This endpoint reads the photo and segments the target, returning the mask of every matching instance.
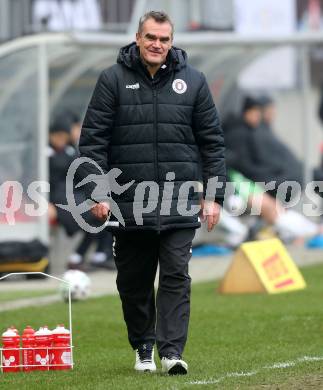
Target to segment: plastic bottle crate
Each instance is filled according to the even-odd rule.
[[[32,274],[43,275],[61,282],[67,284],[69,288],[68,301],[69,332],[69,345],[61,346],[40,346],[26,347],[20,346],[16,348],[12,347],[5,348],[1,347],[0,350],[0,367],[2,373],[19,372],[21,371],[28,372],[39,370],[40,371],[73,369],[74,367],[72,333],[72,318],[71,295],[71,290],[68,282],[60,278],[40,272],[23,272],[18,273],[10,273],[0,278],[0,281],[6,278],[16,275],[28,275]],[[3,353],[7,351],[19,351],[19,364],[15,365],[8,364],[4,358]],[[38,364],[23,364],[23,354],[28,352],[30,350],[35,351],[35,360]],[[58,351],[65,349],[66,355],[61,355],[60,359],[64,363],[54,363],[57,358]],[[42,352],[37,354],[37,351]],[[12,359],[10,363],[13,363]],[[20,339],[22,340],[22,335]]]

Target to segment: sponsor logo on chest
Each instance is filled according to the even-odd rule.
[[[128,84],[126,85],[126,89],[131,89],[136,90],[134,89],[139,89],[140,87],[139,83],[138,82],[134,84]]]

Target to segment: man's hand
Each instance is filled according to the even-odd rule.
[[[108,203],[104,202],[100,203],[98,203],[93,206],[91,210],[91,211],[94,215],[97,218],[104,221],[108,219],[110,212],[110,207]]]
[[[218,203],[211,201],[206,201],[202,198],[201,204],[201,208],[200,217],[202,222],[206,222],[207,220],[207,228],[209,232],[211,231],[218,222],[220,217],[221,207]]]

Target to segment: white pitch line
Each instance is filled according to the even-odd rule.
[[[185,384],[194,385],[203,385],[216,384],[221,382],[228,378],[237,377],[250,377],[255,375],[264,370],[273,369],[283,369],[295,366],[295,365],[306,362],[312,362],[323,361],[323,356],[305,356],[298,358],[294,361],[279,362],[269,365],[264,366],[258,370],[247,372],[236,372],[228,373],[221,377],[215,379],[201,380],[189,382]]]
[[[255,375],[258,372],[256,371],[253,371],[249,372],[235,372],[227,374],[226,377],[246,377]]]
[[[314,361],[322,361],[323,359],[323,357],[309,356],[304,356],[304,357],[297,359],[301,362]]]
[[[263,369],[280,369],[292,367],[296,365],[298,361],[298,360],[295,362],[283,362],[275,363],[272,365],[263,367]]]

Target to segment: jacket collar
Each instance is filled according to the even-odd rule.
[[[128,45],[121,48],[118,55],[117,62],[131,69],[138,70],[139,67],[145,67],[141,60],[139,50],[136,44],[136,42],[132,42],[132,43]],[[176,69],[174,70],[179,70],[186,66],[187,62],[187,55],[185,51],[180,48],[172,47],[168,53],[165,65],[167,66],[169,70]]]

